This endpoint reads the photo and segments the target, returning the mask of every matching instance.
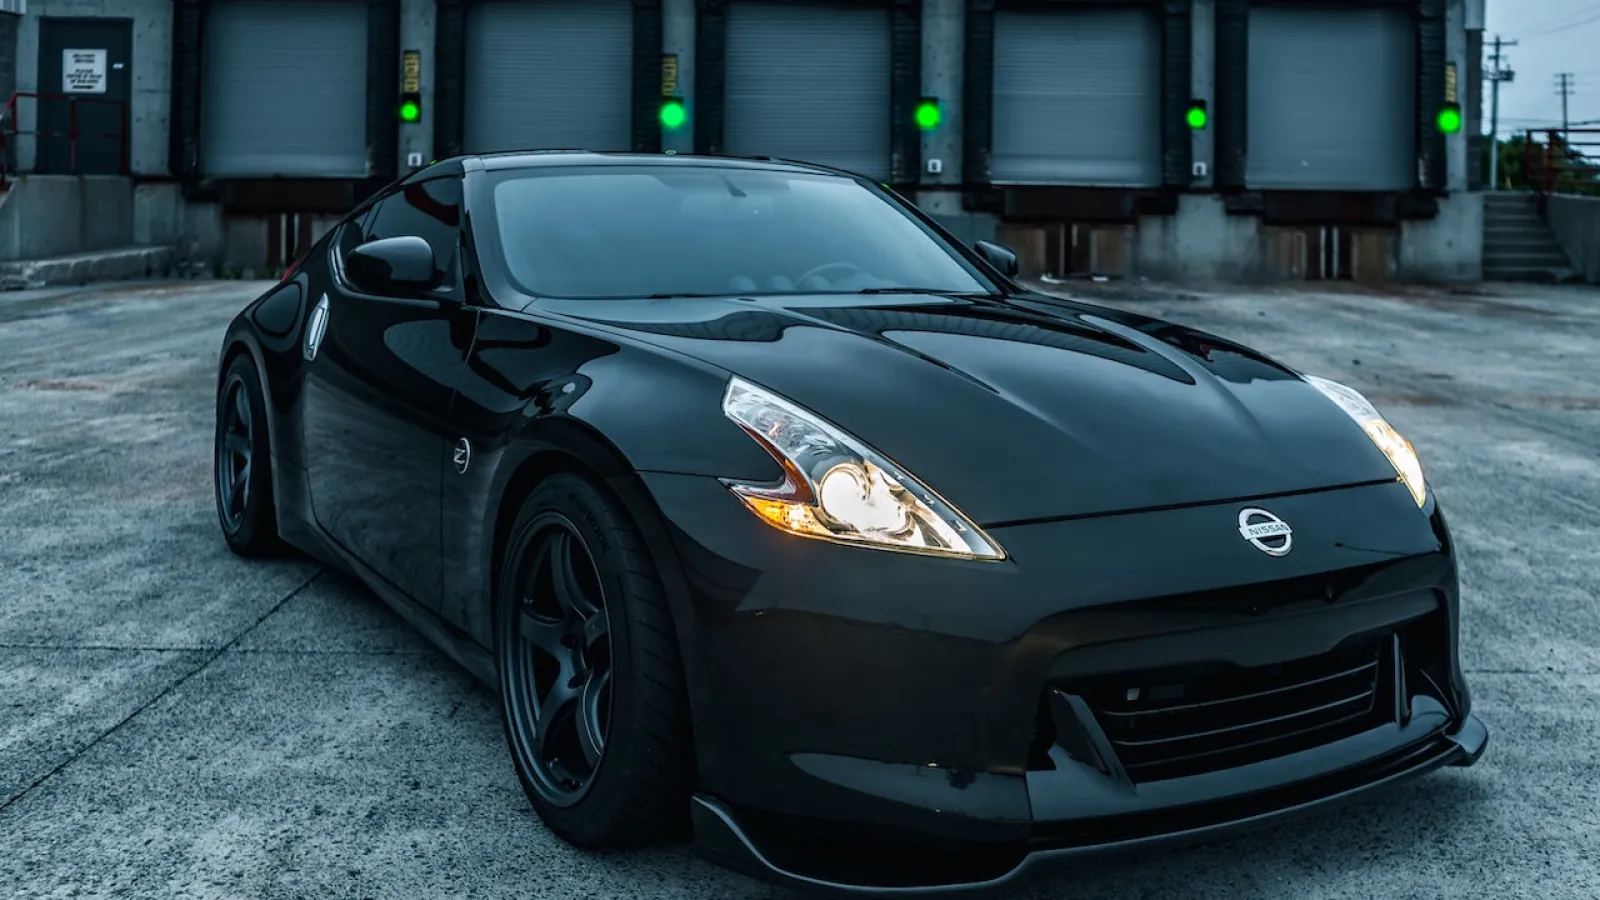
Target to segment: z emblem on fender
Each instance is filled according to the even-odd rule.
[[[459,474],[465,474],[470,466],[471,454],[471,444],[466,438],[461,438],[455,446],[453,454],[453,462]]]

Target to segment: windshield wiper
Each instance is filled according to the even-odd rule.
[[[861,295],[898,294],[926,294],[947,297],[982,297],[993,296],[990,292],[980,291],[960,291],[921,287],[876,287],[862,289],[854,292]]]

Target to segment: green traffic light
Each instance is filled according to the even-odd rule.
[[[1452,134],[1457,132],[1461,129],[1463,122],[1460,110],[1453,106],[1447,106],[1438,113],[1437,124],[1440,131],[1447,134]]]
[[[417,122],[420,118],[420,105],[413,102],[405,102],[400,106],[399,115],[403,122]]]
[[[942,114],[938,102],[933,100],[923,100],[917,107],[915,111],[915,120],[918,127],[925,131],[932,130],[938,127],[942,119]]]
[[[1205,128],[1208,123],[1208,113],[1205,108],[1198,106],[1194,106],[1189,109],[1186,115],[1186,120],[1189,127],[1194,130],[1200,130]]]
[[[686,122],[687,114],[683,103],[676,101],[668,101],[663,104],[660,110],[659,116],[662,126],[670,130],[680,128]]]

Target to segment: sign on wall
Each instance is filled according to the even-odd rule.
[[[106,80],[107,74],[107,49],[64,49],[63,54],[62,92],[70,94],[87,93],[104,94],[107,90]]]
[[[419,50],[404,50],[402,58],[402,93],[420,93],[421,55]]]

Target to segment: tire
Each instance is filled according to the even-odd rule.
[[[214,498],[223,535],[231,551],[245,558],[262,558],[278,554],[282,546],[278,538],[272,492],[271,454],[264,395],[251,357],[242,354],[233,359],[225,371],[218,391],[214,440]]]
[[[523,790],[546,826],[569,843],[583,847],[629,847],[686,833],[692,778],[692,743],[680,656],[664,592],[638,532],[619,503],[587,478],[559,473],[542,482],[523,502],[506,543],[495,604],[495,654],[507,743]],[[556,685],[587,677],[564,704],[549,707]],[[570,572],[567,593],[554,590],[557,572]],[[588,616],[568,615],[575,609],[588,611]],[[570,566],[557,564],[563,553]]]

